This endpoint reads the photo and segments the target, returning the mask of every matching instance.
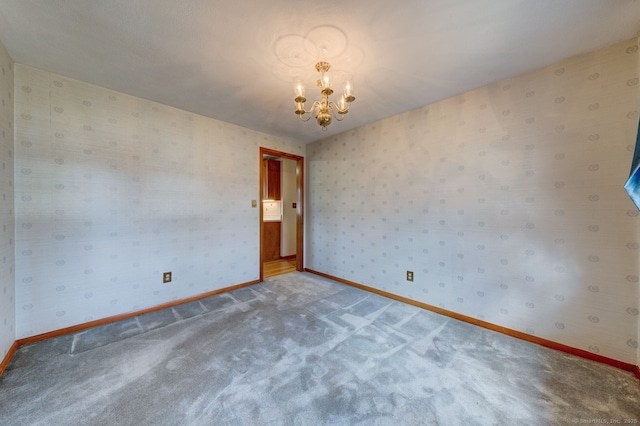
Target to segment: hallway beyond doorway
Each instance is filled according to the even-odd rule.
[[[265,262],[264,261],[263,268],[263,277],[267,278],[292,272],[296,271],[296,256],[293,256]]]

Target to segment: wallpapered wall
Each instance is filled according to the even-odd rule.
[[[638,47],[635,39],[491,85],[307,146],[308,193],[306,267],[495,324],[637,365],[638,331],[638,269],[640,217],[623,189],[630,167],[638,122]],[[405,281],[406,270],[415,271],[415,282]]]
[[[14,134],[13,123],[14,119],[13,74],[13,64],[3,45],[0,44],[0,179],[0,362],[14,343],[16,337],[15,320],[14,253],[14,181],[13,146]]]
[[[15,144],[16,204],[16,297],[17,339],[105,317],[146,308],[259,278],[259,209],[251,207],[251,201],[259,198],[259,145],[300,155],[305,147],[260,133],[32,68],[15,64],[16,136]],[[162,273],[173,272],[173,283],[162,285]]]

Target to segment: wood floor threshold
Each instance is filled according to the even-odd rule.
[[[633,373],[640,381],[640,366],[628,363],[580,349],[504,327],[451,311],[391,293],[370,287],[354,282],[317,271],[311,269],[305,268],[305,271],[317,275],[376,294],[446,316],[526,341],[583,358],[609,365]]]
[[[249,282],[231,286],[175,301],[169,302],[163,304],[137,311],[116,315],[52,331],[16,340],[10,349],[0,365],[0,377],[1,377],[15,354],[18,348],[41,341],[73,333],[95,327],[115,322],[137,316],[191,302],[256,284],[261,281],[255,280]]]
[[[274,260],[268,261],[263,263],[263,278],[268,278],[296,271],[296,257],[297,256],[293,255]]]

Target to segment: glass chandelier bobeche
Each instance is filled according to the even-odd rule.
[[[345,85],[343,94],[336,104],[328,99],[334,92],[331,86],[332,81],[329,72],[331,66],[328,62],[322,61],[315,64],[316,69],[320,74],[320,78],[317,82],[317,85],[320,89],[321,99],[313,102],[310,110],[306,111],[304,105],[307,100],[305,97],[305,88],[301,81],[297,80],[294,85],[296,109],[295,113],[303,121],[309,121],[315,111],[316,122],[325,130],[334,117],[338,121],[342,121],[348,112],[352,102],[354,101],[352,81],[348,80]]]

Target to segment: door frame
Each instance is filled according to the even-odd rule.
[[[264,183],[265,175],[263,165],[264,155],[289,159],[296,161],[296,190],[297,194],[296,203],[296,271],[304,271],[304,157],[264,147],[260,147],[259,152],[259,163],[260,177],[259,198],[260,242],[259,246],[260,254],[260,268],[259,281],[263,282],[263,270],[264,256],[263,249],[264,227],[262,201],[264,198]]]

